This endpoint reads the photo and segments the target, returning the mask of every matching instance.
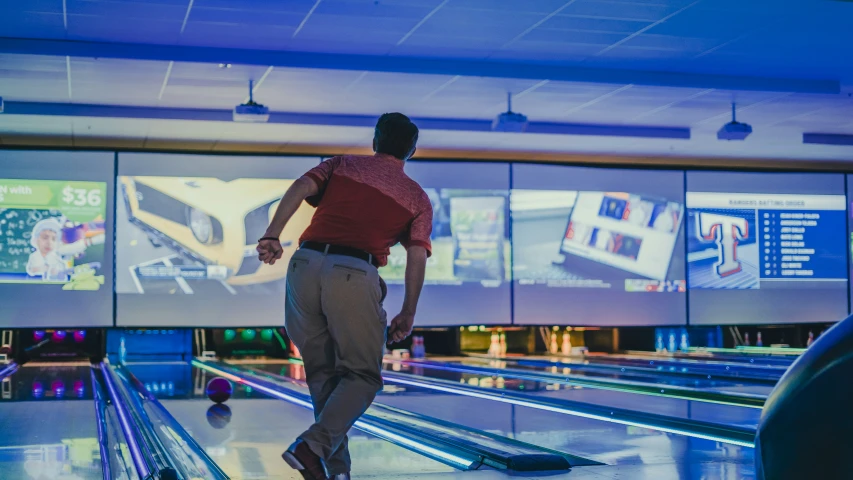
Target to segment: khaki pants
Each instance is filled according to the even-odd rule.
[[[347,445],[347,433],[356,421],[367,409],[383,386],[381,370],[387,323],[387,317],[382,305],[385,288],[376,268],[363,260],[339,255],[328,255],[310,250],[298,250],[290,260],[286,282],[286,329],[289,336],[301,353],[315,414],[315,423],[299,437],[324,460],[328,475],[334,475],[349,472],[351,463]]]

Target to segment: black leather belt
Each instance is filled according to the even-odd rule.
[[[359,249],[322,243],[318,242],[306,241],[301,244],[299,248],[311,250],[327,254],[347,256],[363,260],[368,263],[378,268],[379,268],[378,260],[376,257],[369,253]]]

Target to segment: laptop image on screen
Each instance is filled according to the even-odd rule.
[[[552,264],[550,279],[603,281],[619,288],[629,279],[666,281],[682,220],[684,208],[682,204],[656,197],[620,192],[579,192],[570,216],[560,245],[560,260]]]

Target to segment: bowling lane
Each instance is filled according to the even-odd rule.
[[[511,405],[490,400],[462,396],[395,384],[388,382],[376,402],[546,447],[600,461],[607,465],[575,468],[566,478],[609,478],[736,479],[740,480],[754,478],[753,451],[749,448],[664,433],[647,429]],[[298,364],[278,363],[242,364],[241,366],[299,379],[302,371]],[[472,471],[457,475],[472,475]]]
[[[0,479],[103,479],[89,365],[54,367],[28,365],[20,368],[17,373],[3,380],[0,404],[0,462]]]
[[[430,361],[450,365],[472,366],[480,368],[494,368],[497,375],[504,369],[517,370],[527,373],[540,373],[554,375],[566,375],[643,383],[655,385],[687,387],[714,392],[729,392],[768,396],[773,389],[772,385],[755,384],[750,382],[701,378],[687,378],[680,376],[674,376],[666,372],[656,373],[629,369],[599,368],[594,365],[563,363],[561,358],[553,357],[510,357],[506,359],[496,359],[483,356],[467,356],[465,357],[430,357]],[[507,372],[508,377],[512,372]]]
[[[187,364],[171,364],[165,365],[148,364],[144,365],[131,365],[131,370],[152,392],[157,382],[157,395],[164,406],[232,479],[297,479],[302,477],[287,467],[279,455],[314,420],[311,411],[262,394],[247,387],[236,385],[232,398],[222,405],[216,406],[204,396],[204,387],[212,375]],[[453,472],[451,468],[386,441],[354,430],[349,438],[355,476],[396,478],[414,472],[439,474]]]
[[[710,478],[743,479],[754,478],[753,449],[628,426],[500,403],[494,401],[436,392],[415,388],[393,385],[378,398],[377,402],[506,436],[537,445],[582,456],[606,463],[606,467],[584,467],[573,470],[572,474],[590,470],[598,473],[621,471],[627,476],[615,475],[607,478],[645,478],[690,479]],[[635,471],[654,471],[653,475],[631,475]]]
[[[756,428],[761,414],[761,409],[726,405],[658,396],[642,395],[634,393],[573,386],[551,382],[543,382],[486,374],[464,373],[416,365],[408,366],[385,365],[391,373],[407,373],[481,387],[503,389],[534,396],[582,402],[611,407],[688,419],[752,428]]]
[[[559,355],[540,356],[533,355],[524,357],[524,362],[557,362],[561,365],[575,366],[586,369],[595,368],[599,370],[635,370],[650,373],[695,378],[706,378],[755,384],[774,385],[786,370],[780,367],[753,367],[746,364],[735,365],[731,364],[716,364],[682,360],[671,361],[648,359],[624,359],[610,358],[606,355],[591,355],[580,357],[571,357]]]
[[[757,366],[775,366],[788,367],[798,358],[800,354],[779,355],[740,353],[735,353],[729,354],[705,352],[675,353],[663,353],[636,351],[629,351],[619,355],[631,358],[640,358],[644,359],[653,358],[666,359],[670,360],[675,359],[707,362],[714,363],[732,363],[747,364]]]
[[[663,370],[659,373],[646,369],[642,371],[628,367],[623,369],[609,365],[602,367],[590,364],[578,363],[567,363],[560,357],[515,357],[499,360],[476,356],[465,357],[435,357],[429,359],[439,362],[478,366],[489,366],[497,369],[506,368],[535,372],[612,379],[663,385],[681,386],[711,391],[726,391],[768,396],[774,385],[752,383],[749,379],[735,380],[679,376]]]
[[[606,364],[671,367],[699,371],[722,371],[728,373],[740,373],[753,376],[771,378],[779,378],[787,369],[788,365],[757,363],[731,362],[732,361],[691,358],[681,358],[651,354],[646,356],[634,354],[590,354],[583,357],[567,357],[569,361],[579,359],[590,364]]]

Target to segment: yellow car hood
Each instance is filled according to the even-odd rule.
[[[227,181],[214,178],[172,177],[155,177],[137,176],[132,178],[135,182],[148,186],[166,194],[186,204],[207,212],[230,211],[248,211],[266,203],[280,199],[294,181],[281,179],[238,179]]]

